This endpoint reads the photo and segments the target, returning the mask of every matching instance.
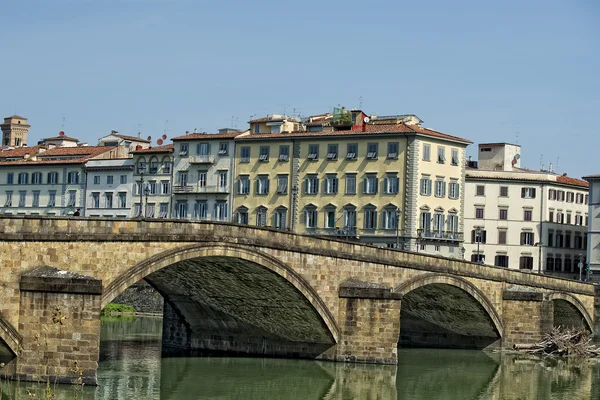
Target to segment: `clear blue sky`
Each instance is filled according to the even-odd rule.
[[[294,111],[307,115],[329,111],[335,106],[358,107],[362,96],[362,109],[373,115],[414,113],[425,121],[425,126],[474,141],[469,154],[475,154],[476,143],[495,141],[519,142],[522,146],[522,167],[539,168],[541,155],[546,166],[560,157],[558,170],[575,177],[600,172],[598,157],[600,98],[600,3],[594,0],[498,1],[345,1],[61,0],[4,0],[0,28],[1,71],[0,114],[7,117],[15,112],[31,120],[30,146],[42,138],[58,134],[65,116],[65,133],[93,144],[112,129],[135,135],[140,124],[143,136],[159,137],[166,128],[169,138],[195,129],[211,132],[223,127],[246,127],[250,116]]]

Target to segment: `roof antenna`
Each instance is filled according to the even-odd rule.
[[[517,130],[516,135],[516,143],[518,146],[519,142],[519,133]]]
[[[142,128],[142,124],[138,124],[137,127],[138,138],[141,138]]]
[[[59,113],[62,115],[61,122],[61,131],[64,131],[64,129],[66,121],[66,117],[67,113]]]
[[[362,94],[359,98],[359,110],[362,110],[363,104],[363,98]]]
[[[543,157],[543,152],[540,157],[540,171],[543,171],[544,170]]]
[[[559,157],[557,157],[556,166],[556,170],[560,169],[559,168]],[[552,172],[554,172],[553,170]]]
[[[171,130],[167,129],[169,122],[169,120],[166,120],[165,123],[164,132],[162,133],[166,135],[168,131],[169,131]]]
[[[238,124],[239,118],[234,116],[233,116],[231,118],[231,127],[235,129],[236,129]]]

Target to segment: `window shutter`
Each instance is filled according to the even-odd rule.
[[[532,196],[530,197],[535,198],[536,196],[536,190],[537,189],[533,188],[529,190],[531,190],[531,194]]]
[[[472,230],[471,233],[471,242],[474,243],[475,243],[476,235],[476,234],[475,230]]]
[[[260,192],[260,181],[258,178],[256,181],[256,187],[255,191],[258,195]]]
[[[315,178],[315,193],[319,193],[319,179],[317,178]]]
[[[442,182],[442,197],[445,197],[446,195],[446,182]]]
[[[456,185],[455,198],[459,198],[460,196],[460,184],[456,183]]]
[[[210,147],[211,147],[210,143],[207,143],[207,155],[210,155]]]
[[[482,243],[485,244],[486,242],[486,232],[484,229],[482,232]]]
[[[265,193],[269,193],[270,180],[267,178],[265,181]]]
[[[525,198],[525,188],[522,188],[521,193],[521,197],[524,198]]]
[[[309,179],[307,178],[305,178],[304,190],[305,194],[308,194],[309,192]]]

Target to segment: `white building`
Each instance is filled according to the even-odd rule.
[[[132,211],[133,175],[134,163],[131,158],[123,158],[119,159],[97,160],[90,160],[86,163],[85,170],[87,176],[85,212],[82,215],[93,217],[110,217],[125,218],[132,217]]]
[[[479,163],[470,162],[466,172],[465,205],[465,232],[464,257],[469,260],[497,266],[574,278],[579,276],[578,263],[585,263],[588,202],[588,186],[587,182],[549,171],[537,171],[520,168],[520,146],[503,143],[479,144]]]
[[[121,134],[113,130],[110,134],[99,139],[98,146],[122,146],[132,150],[140,148],[148,148],[151,144],[150,140],[144,139],[140,137],[130,136]]]
[[[232,184],[234,167],[234,138],[241,133],[236,130],[223,129],[218,134],[196,133],[189,134],[173,138],[175,148],[174,157],[174,208],[173,217],[185,219],[231,221],[233,198]]]
[[[589,182],[590,188],[590,196],[588,216],[588,244],[587,257],[592,274],[592,280],[596,281],[600,281],[600,174],[585,176],[584,179]]]
[[[83,210],[85,202],[84,196],[86,183],[85,174],[85,165],[91,159],[118,157],[118,149],[113,147],[95,147],[82,146],[56,147],[52,144],[38,146],[3,149],[0,153],[0,213],[6,214],[57,215],[71,215],[78,209]]]
[[[132,217],[158,218],[169,218],[171,215],[172,201],[173,157],[173,145],[162,146],[139,149],[132,151],[134,165],[135,165],[133,178],[135,182],[133,189],[133,208]]]

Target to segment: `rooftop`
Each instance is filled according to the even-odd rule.
[[[136,154],[157,153],[172,153],[175,147],[171,144],[168,145],[160,146],[146,148],[144,149],[140,149],[131,151],[132,154]]]
[[[180,136],[172,138],[173,141],[186,140],[203,140],[226,139],[232,139],[242,134],[244,132],[233,132],[218,134],[220,133],[208,133],[204,132],[200,133],[193,133]]]
[[[20,165],[61,164],[84,163],[89,159],[110,151],[116,149],[116,147],[102,146],[61,147],[56,147],[48,149],[46,146],[35,146],[31,147],[23,147],[12,150],[4,151],[0,153],[0,165],[4,166],[9,165]]]

